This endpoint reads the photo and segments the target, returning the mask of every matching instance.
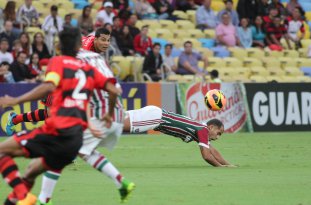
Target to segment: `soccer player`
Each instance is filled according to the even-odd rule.
[[[119,190],[121,197],[121,201],[126,201],[129,195],[135,187],[135,184],[125,179],[110,161],[103,155],[94,149],[99,145],[112,149],[122,133],[123,126],[124,112],[121,98],[118,98],[115,108],[114,121],[110,129],[105,128],[104,124],[100,122],[100,120],[108,110],[108,93],[97,89],[91,99],[91,123],[88,125],[101,125],[92,130],[98,133],[98,136],[94,137],[91,129],[86,130],[83,135],[83,145],[79,152],[79,156],[85,161],[99,171],[111,178],[114,182]],[[106,63],[104,58],[97,53],[83,50],[79,51],[78,58],[97,68],[102,73],[106,76],[113,77],[113,74]],[[39,196],[39,200],[41,204],[51,204],[50,199],[52,195],[53,189],[60,175],[60,173],[49,171],[43,176],[43,180],[41,192]],[[108,48],[110,40],[110,32],[106,29],[97,29],[96,34],[100,36],[105,45],[104,47]],[[14,130],[15,123],[11,123],[19,116],[12,118],[10,114],[8,125],[14,125],[6,130]],[[48,116],[46,114],[40,118],[32,118],[36,121],[43,120]],[[51,100],[49,96],[45,102],[47,106],[51,106]],[[32,116],[34,112],[39,110],[34,110],[36,111],[24,114],[20,114],[20,116]],[[27,171],[24,178],[33,178],[28,176]],[[20,117],[22,120],[26,117]],[[118,83],[117,87],[121,87]],[[47,109],[43,112],[47,113]]]
[[[21,96],[17,97],[4,96],[0,98],[0,107],[12,106],[23,102],[35,100],[43,97],[52,92],[53,103],[51,107],[51,114],[43,126],[28,133],[23,131],[17,134],[0,144],[0,171],[8,184],[13,188],[13,194],[17,199],[19,205],[30,204],[34,204],[37,198],[29,192],[33,183],[21,179],[19,171],[13,159],[15,157],[42,158],[31,165],[34,167],[31,174],[43,173],[46,170],[55,170],[60,171],[75,158],[82,144],[82,132],[87,126],[86,111],[89,98],[94,88],[99,88],[104,89],[111,94],[109,111],[104,118],[107,127],[111,127],[112,119],[114,112],[114,102],[121,91],[114,86],[115,78],[107,78],[93,67],[82,61],[75,58],[80,47],[81,38],[79,29],[73,28],[66,28],[60,33],[60,37],[62,56],[52,58],[48,67],[45,82],[37,87]]]
[[[223,134],[224,130],[224,125],[220,120],[216,119],[212,119],[207,122],[206,125],[197,122],[188,117],[171,112],[165,110],[155,106],[147,106],[140,109],[127,111],[127,117],[125,118],[123,131],[133,133],[142,133],[151,130],[159,131],[162,133],[173,136],[179,138],[185,142],[189,142],[194,141],[198,143],[203,159],[207,162],[213,166],[218,167],[236,167],[227,161],[223,157],[210,143],[211,140],[216,140]]]

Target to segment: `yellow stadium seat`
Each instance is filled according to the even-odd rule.
[[[305,15],[306,19],[309,21],[311,21],[311,12],[309,11],[310,12],[306,12]]]
[[[271,58],[266,57],[262,58],[263,64],[264,62],[264,67],[268,68],[269,67],[276,67],[281,68],[281,64],[279,60],[280,59],[275,58]]]
[[[91,14],[90,14],[93,19],[94,22],[96,19],[97,13],[98,13],[97,9],[93,8],[91,10]],[[82,15],[82,11],[80,9],[81,13],[80,15]]]
[[[156,38],[157,36],[157,34],[154,30],[150,29],[148,31],[148,36],[152,38]]]
[[[168,43],[169,43],[173,44],[175,48],[183,48],[183,43],[180,39],[174,38],[170,38],[172,39],[166,39]]]
[[[74,9],[74,4],[70,1],[66,0],[62,0],[58,2],[58,4],[59,8],[68,9]]]
[[[194,10],[190,10],[186,11],[186,12],[188,16],[188,18],[192,23],[196,24],[196,11]]]
[[[205,37],[208,38],[215,39],[216,38],[216,34],[214,29],[208,29],[204,30]]]
[[[98,1],[94,2],[94,3],[92,7],[98,11],[102,6],[102,1]]]
[[[299,57],[302,58],[306,58],[307,57],[308,49],[309,48],[300,48],[299,50],[298,48]]]
[[[191,21],[185,20],[177,20],[176,23],[178,27],[178,29],[182,29],[188,31],[190,29],[194,29],[195,27],[195,23],[194,25]]]
[[[284,70],[286,74],[286,75],[295,76],[302,76],[305,74],[297,67],[285,67]]]
[[[254,75],[258,75],[265,76],[265,77],[270,75],[270,72],[264,67],[251,67],[250,70],[251,70],[251,74]]]
[[[145,25],[149,25],[149,28],[154,29],[154,30],[157,29],[161,28],[161,24],[156,20],[142,20],[142,24]]]
[[[201,30],[197,29],[190,29],[186,31],[188,32],[186,33],[189,33],[191,38],[204,38],[205,36],[205,35]]]
[[[159,20],[160,25],[161,23],[162,28],[173,30],[178,28],[177,24],[174,23],[176,22],[169,20]]]
[[[224,9],[224,7],[225,7],[223,2],[216,1],[212,1],[211,5],[211,9],[217,12],[218,12]]]
[[[123,80],[129,76],[131,72],[131,64],[130,60],[122,56],[113,56],[111,60],[112,61],[111,66],[112,69],[114,74],[122,80]]]
[[[231,48],[227,49],[230,51],[232,57],[238,58],[238,59],[242,60],[247,57],[248,57],[248,54],[246,50],[245,49],[237,48]]]
[[[261,58],[265,56],[265,54],[263,50],[258,48],[248,48],[244,50],[248,51],[247,52],[248,57]]]
[[[298,63],[298,67],[311,67],[311,59],[303,58],[299,58],[297,59]]]
[[[243,67],[243,65],[242,61],[238,60],[240,59],[229,57],[225,58],[222,59],[225,61],[227,67],[235,67],[239,68]]]
[[[301,42],[303,48],[308,48],[311,44],[311,39],[302,39]]]
[[[307,76],[298,76],[296,77],[295,77],[298,81],[299,82],[311,82],[311,77]]]
[[[144,58],[142,57],[136,57],[133,59],[132,66],[132,74],[134,77],[134,81],[137,82],[144,82],[144,79],[142,73]]]
[[[286,49],[289,49],[286,41],[283,37],[280,42],[281,42],[282,46]],[[291,46],[292,49],[295,49],[295,43],[293,41],[289,40],[289,42]]]
[[[243,61],[243,65],[246,67],[253,67],[257,66],[262,67],[263,65],[262,61],[256,58],[244,58]]]
[[[186,38],[191,38],[190,33],[185,31],[183,31],[176,29],[177,30],[172,30],[174,37],[175,38],[181,39]]]
[[[252,75],[252,77],[251,75],[249,79],[252,81],[250,82],[259,82],[257,83],[267,82],[267,79],[265,77],[258,75]]]
[[[63,8],[59,8],[58,11],[58,15],[63,18],[65,17],[65,15],[69,14],[69,11]]]
[[[184,12],[179,10],[175,10],[173,13],[173,15],[174,15],[182,19],[188,19],[188,15]]]
[[[165,29],[156,29],[155,31],[157,35],[157,38],[170,39],[174,37],[172,32],[169,31],[171,30]]]
[[[282,57],[283,57],[283,51],[275,51],[267,50],[269,51],[265,51],[265,56],[268,57],[274,58],[275,56],[275,58]]]
[[[281,67],[277,67],[269,66],[271,67],[266,67],[266,68],[270,73],[270,75],[275,75],[280,76],[285,75],[285,71],[280,68]]]
[[[213,51],[210,50],[206,48],[201,47],[197,47],[196,46],[195,51],[199,52],[202,56],[206,57],[210,58],[208,57],[213,57],[214,55]]]
[[[265,77],[267,80],[269,82],[274,81],[281,82],[284,80],[279,76],[272,76],[268,75],[270,76],[265,76]]]
[[[215,57],[211,57],[208,59],[209,65],[209,67],[217,67],[215,68],[220,67],[225,67],[226,65],[225,60],[224,62],[222,58]]]
[[[284,57],[280,57],[282,58],[279,58],[281,65],[282,68],[287,67],[296,67],[298,65],[297,58]]]
[[[299,57],[299,52],[298,52],[295,50],[284,50],[283,53],[284,53],[284,57],[297,58]]]

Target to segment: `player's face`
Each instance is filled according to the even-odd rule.
[[[97,52],[99,53],[104,52],[109,48],[110,42],[110,35],[102,34],[99,36],[101,37],[95,38],[94,43],[96,51]]]
[[[209,127],[208,125],[209,131],[209,139],[212,140],[216,140],[222,135],[224,131],[224,127],[223,126],[219,128],[219,127],[214,125],[210,125]]]

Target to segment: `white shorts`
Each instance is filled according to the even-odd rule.
[[[93,136],[89,129],[86,129],[83,134],[83,144],[79,151],[79,153],[86,155],[89,155],[99,146],[105,147],[111,150],[114,148],[123,131],[123,124],[115,122],[113,122],[110,128],[106,128],[105,126],[105,122],[102,121],[92,117],[91,122],[99,129],[100,129],[103,134],[100,138],[97,138]]]
[[[158,127],[161,122],[162,114],[162,109],[158,107],[154,106],[147,106],[140,109],[134,110],[130,110],[126,112],[130,119],[131,128],[130,132],[133,133],[140,133],[155,129],[157,127]]]

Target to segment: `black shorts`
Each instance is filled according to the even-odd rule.
[[[14,139],[20,144],[22,148],[25,153],[26,157],[35,158],[42,157],[44,164],[47,169],[54,170],[60,170],[73,161],[77,155],[82,145],[83,141],[83,131],[82,126],[76,126],[66,129],[62,130],[58,130],[58,135],[50,135],[43,132],[41,128],[36,129],[29,133],[23,132],[18,133],[14,135]]]

